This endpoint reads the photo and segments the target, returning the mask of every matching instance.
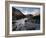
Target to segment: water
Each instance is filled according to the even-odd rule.
[[[13,28],[14,32],[16,29],[16,31],[23,30],[39,30],[40,28],[40,24],[34,23],[31,22],[31,20],[27,21],[29,19],[27,18],[21,18],[23,19],[15,20],[14,19],[15,23],[13,24]],[[25,21],[26,19],[26,23]]]

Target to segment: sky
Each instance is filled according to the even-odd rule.
[[[36,15],[40,14],[40,8],[38,8],[32,7],[34,8],[30,7],[14,7],[19,10],[25,15],[29,14]]]

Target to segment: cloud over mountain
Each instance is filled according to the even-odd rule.
[[[34,16],[41,14],[40,13],[40,11],[38,9],[33,11],[30,13]]]
[[[40,8],[35,8],[29,7],[31,8],[25,7],[14,7],[17,9],[21,11],[24,15],[31,14],[34,16],[39,14],[40,12]]]

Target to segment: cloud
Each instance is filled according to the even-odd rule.
[[[32,11],[24,11],[23,15],[24,14],[27,15],[28,14],[32,14],[33,16],[38,15],[40,14],[40,10],[36,9],[31,12]]]
[[[34,16],[39,15],[40,14],[40,10],[37,9],[33,11],[30,13]]]
[[[19,7],[16,7],[16,9],[20,10],[24,15],[31,14],[35,16],[36,15],[40,14],[40,9],[38,8],[25,8],[21,7],[23,8]]]

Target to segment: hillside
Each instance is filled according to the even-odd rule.
[[[19,19],[27,17],[19,10],[13,7],[12,8],[12,15],[14,20],[14,18]]]

